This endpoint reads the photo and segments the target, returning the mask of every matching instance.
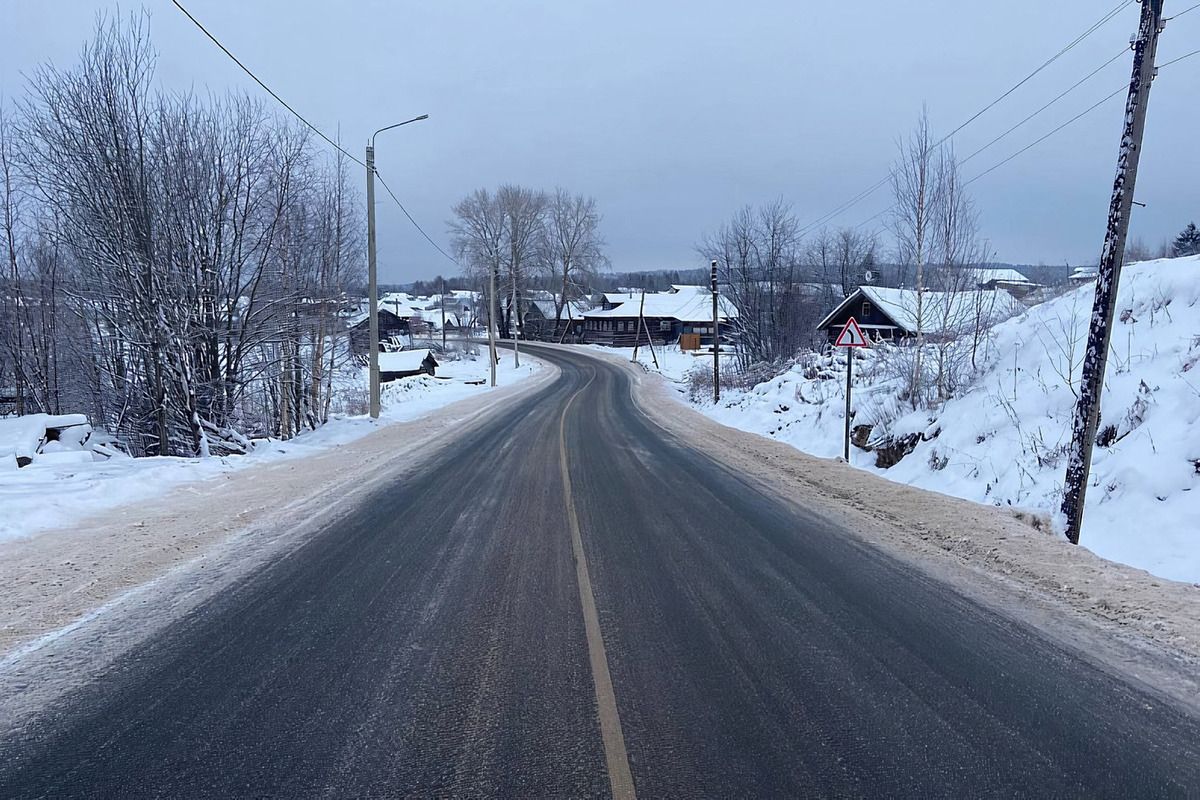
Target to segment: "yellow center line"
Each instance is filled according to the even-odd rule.
[[[573,498],[567,455],[565,428],[566,416],[575,399],[592,384],[595,378],[594,372],[592,378],[569,399],[560,421],[560,458],[566,506],[576,567],[578,588],[583,612],[593,680],[610,786],[613,797],[621,800],[637,798],[635,791],[598,616]]]

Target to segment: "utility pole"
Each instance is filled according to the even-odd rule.
[[[1150,87],[1156,71],[1154,65],[1159,34],[1163,28],[1162,14],[1163,0],[1143,0],[1138,38],[1133,45],[1134,59],[1116,175],[1107,224],[1105,240],[1098,272],[1093,310],[1082,372],[1080,393],[1075,415],[1061,510],[1067,520],[1066,534],[1070,542],[1078,545],[1091,465],[1093,447],[1099,422],[1100,404],[1121,269],[1123,261],[1143,136]]]
[[[376,419],[380,417],[379,337],[377,303],[376,229],[375,222],[374,181],[375,174],[374,159],[374,139],[379,133],[415,122],[427,119],[429,115],[422,115],[415,118],[381,128],[373,133],[366,148],[365,166],[367,171],[368,250],[369,338],[369,375],[370,417]]]
[[[443,277],[441,284],[440,299],[441,325],[443,352],[446,350],[446,331],[445,324],[446,320],[445,315],[445,281]]]
[[[510,331],[513,339],[514,359],[514,367],[520,367],[519,356],[519,347],[518,343],[520,324],[520,313],[518,301],[518,288],[516,270],[513,268],[512,277],[512,303],[510,309],[510,316],[511,320]]]
[[[711,264],[712,317],[713,325],[713,344],[714,404],[718,402],[720,397],[719,378],[719,329],[718,304],[717,261],[712,259]]]
[[[369,339],[369,409],[371,418],[378,419],[380,415],[379,332],[377,304],[377,293],[376,238],[374,189],[374,144],[366,146],[368,235],[368,261]]]

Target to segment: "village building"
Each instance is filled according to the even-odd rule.
[[[1003,290],[1018,298],[1023,297],[1040,288],[1040,285],[1028,279],[1023,273],[1011,268],[977,268],[972,270],[972,278],[973,288],[992,291]]]
[[[916,290],[861,286],[846,298],[818,324],[817,328],[826,332],[829,341],[833,342],[852,316],[864,334],[873,340],[892,340],[916,337],[919,327],[924,335],[931,339],[945,339],[961,335],[981,326],[989,327],[1026,310],[1008,291],[974,289],[957,292],[923,291],[920,300],[920,326],[918,326],[918,294]]]
[[[398,342],[400,338],[408,336],[412,329],[409,318],[400,317],[392,312],[381,308],[377,313],[379,330],[379,339],[381,344],[394,340]],[[365,311],[353,319],[349,328],[351,352],[357,355],[364,355],[368,352],[370,344],[369,317]],[[361,315],[361,319],[356,318]]]
[[[685,287],[679,291],[643,294],[639,293],[606,293],[602,309],[584,313],[581,335],[584,342],[623,347],[630,347],[652,341],[656,344],[667,344],[681,341],[681,337],[688,337],[680,343],[696,347],[713,345],[712,293],[705,287]],[[724,297],[719,297],[718,320],[724,330],[736,325],[738,310]]]

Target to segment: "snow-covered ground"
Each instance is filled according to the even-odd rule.
[[[261,442],[250,455],[224,458],[123,457],[95,461],[84,451],[60,452],[38,457],[28,466],[18,469],[13,453],[0,451],[0,540],[24,537],[45,529],[64,526],[102,510],[164,494],[169,488],[271,461],[301,458],[370,434],[381,425],[412,420],[435,409],[489,390],[487,354],[473,360],[443,361],[435,379],[423,374],[384,385],[381,396],[383,409],[379,421],[363,416],[338,415],[323,427],[288,440]],[[540,363],[523,355],[520,369],[514,368],[511,354],[502,354],[497,381],[503,387],[527,377],[540,369]],[[26,436],[29,418],[0,420],[0,450],[10,438],[15,449]],[[342,387],[366,397],[366,371],[361,370],[356,385]]]
[[[1200,583],[1200,368],[1200,256],[1142,263],[1124,269],[1102,404],[1102,442],[1095,452],[1081,543],[1098,554],[1169,579]],[[889,469],[876,467],[877,453],[851,447],[851,464],[890,479],[978,502],[1033,510],[1061,524],[1057,518],[1094,284],[1086,284],[997,326],[978,361],[979,372],[967,389],[933,411],[908,411],[898,399],[900,387],[883,351],[865,352],[855,365],[854,425],[872,424],[871,443],[920,434],[914,450]],[[675,381],[683,400],[725,425],[779,439],[815,456],[839,457],[843,450],[845,366],[841,356],[806,360],[774,379],[746,389],[725,391],[717,407],[700,391],[690,398],[686,373],[697,366],[710,371],[712,358],[699,359],[669,347],[658,352],[664,375]],[[643,349],[638,359],[653,370],[649,351]]]

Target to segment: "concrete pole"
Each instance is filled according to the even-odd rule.
[[[1066,535],[1070,542],[1078,545],[1095,438],[1099,422],[1100,404],[1120,276],[1133,201],[1136,176],[1141,151],[1150,87],[1156,70],[1154,64],[1159,33],[1163,25],[1162,14],[1163,0],[1143,0],[1138,40],[1134,46],[1134,62],[1118,161],[1118,168],[1111,200],[1105,240],[1098,272],[1094,304],[1082,371],[1079,397],[1074,422],[1064,486],[1064,497],[1061,510],[1067,521]]]
[[[718,402],[720,397],[719,376],[720,372],[719,367],[719,301],[717,277],[717,261],[712,259],[711,264],[712,317],[713,323],[713,352],[714,386],[714,404]]]
[[[441,284],[440,298],[441,324],[442,337],[443,353],[446,349],[445,308],[445,282],[443,277]]]
[[[369,145],[366,149],[368,236],[368,273],[369,327],[369,373],[370,417],[377,420],[380,415],[379,334],[377,303],[378,288],[377,283],[375,207],[374,194],[374,147]]]

